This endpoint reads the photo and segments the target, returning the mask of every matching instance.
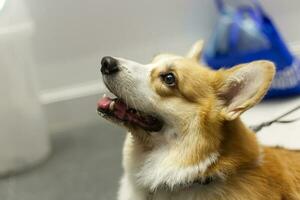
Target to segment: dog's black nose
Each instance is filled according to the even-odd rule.
[[[104,57],[103,57],[101,61],[101,70],[102,74],[109,75],[115,73],[119,71],[118,62],[117,60],[112,57],[108,56]]]

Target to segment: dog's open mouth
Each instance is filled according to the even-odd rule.
[[[105,96],[99,100],[98,103],[98,109],[99,114],[105,115],[116,120],[132,126],[137,126],[147,131],[156,132],[162,129],[163,125],[163,122],[159,119],[158,118],[148,114],[146,114],[142,112],[129,107],[119,98],[112,98]]]

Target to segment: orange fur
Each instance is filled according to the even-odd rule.
[[[183,169],[196,165],[213,153],[218,152],[218,159],[210,164],[206,170],[194,176],[192,180],[197,180],[207,176],[216,176],[220,179],[205,188],[192,189],[193,197],[189,198],[192,194],[187,191],[164,191],[156,190],[166,199],[178,199],[181,193],[186,195],[186,199],[265,200],[293,200],[300,199],[300,152],[268,147],[260,145],[254,133],[246,127],[238,116],[256,104],[262,99],[268,88],[274,75],[274,67],[272,63],[263,61],[240,65],[228,70],[223,69],[215,71],[199,64],[197,59],[201,53],[200,43],[193,48],[186,58],[173,59],[167,63],[160,62],[163,58],[168,60],[168,56],[161,55],[155,58],[153,62],[154,67],[151,72],[150,83],[152,89],[157,95],[154,100],[160,109],[167,107],[173,108],[179,114],[172,118],[174,126],[178,127],[175,139],[169,140],[157,135],[146,134],[141,130],[137,129],[133,130],[127,136],[123,152],[125,172],[129,174],[138,173],[146,159],[150,156],[152,151],[168,148],[166,156],[161,164],[161,169],[173,166]],[[239,78],[227,80],[235,73],[247,65],[254,65],[263,72],[262,77],[263,81],[257,91],[241,102],[231,105],[234,98],[228,97],[238,91],[228,92],[233,86],[232,82]],[[162,82],[160,74],[172,71],[175,75],[177,80],[176,86],[168,87]],[[136,186],[148,194],[152,191],[145,186],[133,181]],[[237,90],[247,87],[243,85]]]

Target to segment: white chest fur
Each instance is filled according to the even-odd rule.
[[[155,200],[178,199],[178,200],[185,199],[193,199],[193,197],[201,195],[207,196],[206,194],[210,195],[213,193],[206,193],[207,188],[211,188],[211,185],[201,188],[202,193],[198,194],[200,188],[189,188],[188,193],[181,191],[180,193],[174,192],[159,191],[159,186],[166,185],[171,188],[183,183],[193,182],[198,175],[205,173],[209,166],[210,166],[218,160],[219,156],[217,152],[209,155],[199,163],[191,166],[185,167],[179,165],[178,158],[184,159],[184,156],[177,152],[176,153],[166,146],[155,149],[148,152],[144,152],[139,147],[135,145],[130,134],[126,139],[123,154],[123,162],[125,169],[125,173],[121,182],[121,187],[119,191],[119,200],[146,200],[151,199]],[[156,191],[154,196],[149,195],[150,191]],[[181,196],[184,192],[186,196]]]
[[[150,191],[156,190],[160,185],[167,185],[170,189],[177,185],[182,184],[193,182],[199,175],[204,173],[210,165],[217,161],[219,154],[215,153],[210,154],[207,158],[195,165],[186,167],[178,166],[175,159],[173,159],[172,153],[169,149],[165,148],[160,148],[152,152],[147,155],[135,175],[137,182],[137,184],[150,189]],[[181,155],[176,155],[177,159]]]

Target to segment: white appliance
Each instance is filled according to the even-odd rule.
[[[49,141],[46,129],[46,125],[41,107],[38,100],[36,82],[33,68],[34,68],[33,56],[31,48],[31,41],[34,34],[34,25],[27,11],[23,0],[0,0],[0,93],[0,176],[8,175],[33,166],[46,158],[50,151]]]

